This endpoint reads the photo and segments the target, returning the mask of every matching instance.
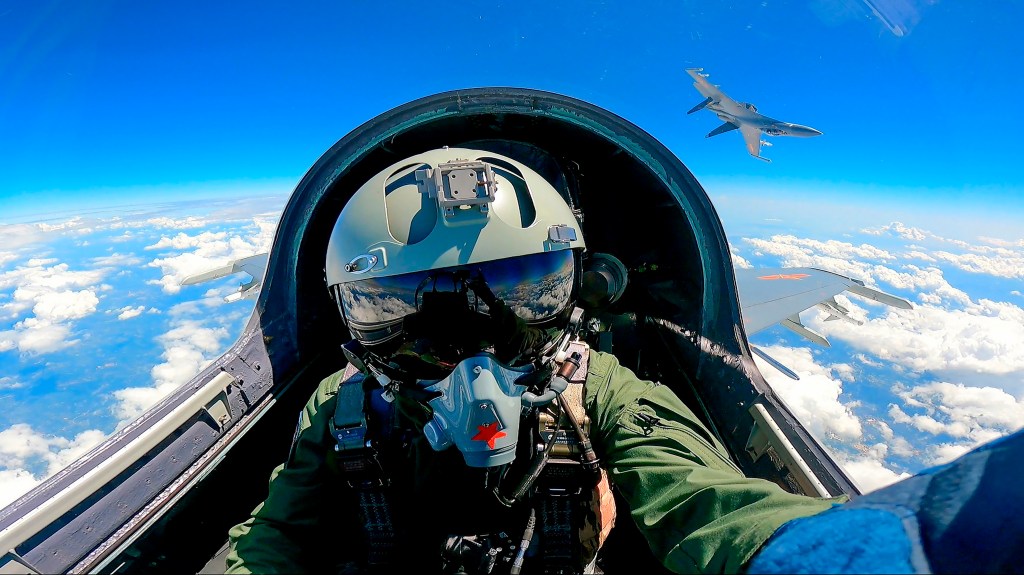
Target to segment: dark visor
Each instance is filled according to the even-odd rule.
[[[530,324],[539,324],[556,317],[568,307],[572,301],[575,269],[573,250],[566,249],[512,258],[386,277],[365,279],[336,286],[336,292],[344,315],[354,332],[370,336],[370,332],[379,332],[365,339],[381,341],[398,332],[403,318],[417,311],[422,304],[423,293],[430,291],[458,291],[461,282],[472,277],[482,277],[495,296],[503,301],[517,315]],[[488,313],[488,306],[478,295],[469,291],[468,303],[476,312]]]

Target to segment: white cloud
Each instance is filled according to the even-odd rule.
[[[906,253],[905,256],[908,259],[915,259],[922,260],[929,263],[935,263],[939,261],[937,259],[921,251],[917,250],[913,250]]]
[[[886,424],[877,420],[867,420],[878,428],[886,443],[862,444],[865,436],[862,421],[851,411],[857,402],[844,403],[841,398],[843,394],[843,385],[832,373],[837,373],[852,377],[852,367],[847,364],[826,368],[816,364],[809,348],[790,348],[779,346],[761,346],[764,351],[797,373],[801,380],[792,380],[766,364],[759,357],[754,356],[759,369],[772,388],[813,436],[819,440],[831,439],[822,443],[863,492],[879,488],[909,476],[905,473],[898,473],[886,466],[886,460],[890,445],[897,445],[904,450],[907,442],[896,436]]]
[[[1015,241],[1009,241],[998,238],[994,238],[983,236],[979,236],[978,241],[998,247],[1009,248],[1024,248],[1024,239],[1019,239]]]
[[[928,254],[918,251],[908,252],[907,257],[932,262],[946,262],[964,271],[1006,278],[1024,278],[1024,239],[1013,241],[982,236],[977,238],[978,244],[973,244],[959,239],[947,238],[915,228],[906,226],[899,222],[895,222],[880,228],[861,230],[870,235],[890,235],[913,241],[934,240],[960,248],[967,253],[953,253],[949,251],[938,250]]]
[[[40,482],[62,469],[97,445],[105,439],[106,434],[98,430],[88,430],[80,433],[72,439],[40,433],[27,424],[18,423],[0,432],[0,496],[0,508],[15,500]]]
[[[0,336],[0,350],[11,349],[16,346],[22,352],[41,354],[54,352],[76,344],[77,340],[70,339],[70,328],[63,324],[55,324],[48,321],[42,321],[35,318],[28,318],[14,325],[16,330],[4,332],[10,336],[10,340]],[[5,341],[12,341],[14,345],[5,345]]]
[[[149,250],[165,249],[174,250],[193,250],[182,254],[154,259],[147,266],[160,268],[164,275],[158,280],[154,280],[146,283],[162,286],[163,292],[173,294],[181,290],[180,282],[189,276],[226,265],[229,261],[268,251],[272,243],[276,225],[276,221],[261,217],[253,220],[257,233],[243,237],[239,235],[229,236],[224,232],[204,232],[193,236],[183,233],[170,237],[165,236],[155,243],[145,248]]]
[[[846,442],[853,442],[861,438],[863,430],[860,421],[840,399],[843,390],[841,381],[833,376],[831,371],[816,364],[809,348],[788,348],[780,346],[760,346],[763,351],[800,375],[800,380],[792,380],[771,367],[755,355],[755,360],[762,374],[774,390],[802,423],[819,439],[838,438]]]
[[[738,249],[730,245],[731,259],[732,257],[733,264],[736,268],[749,269],[754,266],[748,261],[740,255]]]
[[[1024,426],[1024,400],[1018,400],[1004,390],[992,387],[975,387],[945,382],[932,382],[907,389],[898,387],[895,391],[905,405],[890,405],[889,413],[894,422],[909,425],[925,433],[950,439],[933,448],[932,458],[934,463],[942,463],[961,454],[974,447],[1014,432]]]
[[[987,248],[988,253],[978,253],[956,254],[944,251],[934,251],[934,256],[939,260],[947,262],[964,271],[980,274],[984,274],[1006,278],[1017,278],[1024,279],[1024,250],[1013,251],[1000,248]]]
[[[176,327],[158,338],[164,349],[162,356],[165,361],[152,368],[151,372],[154,382],[153,386],[128,388],[116,391],[114,395],[118,402],[113,409],[115,415],[123,425],[133,420],[172,391],[187,382],[209,364],[224,348],[223,340],[228,336],[227,329],[205,327],[195,320],[184,320]]]
[[[885,441],[890,451],[895,455],[901,457],[918,457],[920,450],[903,437],[896,435],[889,424],[884,421],[870,417],[867,422],[878,430],[879,434]]]
[[[951,461],[970,451],[974,446],[969,444],[959,443],[940,443],[931,448],[933,456],[931,463],[934,465],[940,465]]]
[[[862,493],[867,493],[889,485],[911,476],[905,472],[898,473],[884,466],[884,458],[887,452],[887,446],[883,444],[876,444],[868,455],[850,457],[843,455],[836,455],[837,461],[854,481]]]
[[[838,364],[833,364],[831,367],[833,371],[841,381],[848,383],[855,381],[854,370],[853,366],[847,363],[842,363]]]
[[[120,312],[120,313],[117,317],[118,320],[125,320],[137,317],[142,314],[145,310],[145,306],[141,306],[133,307],[127,306],[116,310]]]
[[[226,236],[226,232],[204,232],[195,236],[190,236],[180,231],[176,236],[172,237],[163,236],[159,241],[154,244],[145,247],[146,250],[156,250],[165,249],[182,250],[193,247],[203,247],[210,249],[218,250],[219,246],[216,248],[210,248],[216,242],[223,242]]]
[[[113,253],[107,256],[97,257],[91,260],[97,267],[104,268],[122,268],[136,267],[142,265],[144,260],[132,254]]]
[[[0,390],[4,390],[19,389],[23,388],[27,385],[25,384],[14,377],[8,376],[0,377]]]
[[[24,247],[43,242],[49,237],[47,233],[37,225],[33,224],[0,224],[0,245],[6,250],[12,250],[16,251]]]
[[[993,375],[1012,376],[1024,373],[1024,324],[1024,309],[1008,303],[988,300],[973,301],[969,300],[964,309],[948,309],[929,304],[915,306],[913,310],[888,311],[884,316],[870,318],[861,326],[838,322],[824,322],[821,313],[803,319],[808,326],[829,338],[841,339],[859,350],[918,372],[930,372],[964,381]],[[1024,393],[1024,378],[1017,377],[1017,392]],[[851,311],[863,312],[854,303],[850,303]]]
[[[69,322],[85,317],[95,312],[99,301],[95,291],[105,289],[100,283],[108,270],[73,270],[65,263],[55,264],[55,259],[33,258],[24,265],[0,274],[0,289],[14,289],[12,300],[0,305],[0,314],[11,320],[30,309],[33,315],[14,324],[12,330],[0,332],[0,352],[17,348],[23,352],[38,353],[50,353],[71,345]]]
[[[65,230],[78,228],[82,225],[84,220],[81,216],[75,216],[68,220],[57,224],[49,224],[42,222],[35,224],[40,229],[47,232]]]
[[[862,229],[861,232],[870,235],[879,236],[883,234],[896,236],[905,239],[916,241],[921,241],[929,237],[934,237],[932,233],[913,227],[907,226],[900,222],[891,222],[890,224],[877,228]]]
[[[30,260],[23,266],[19,266],[12,270],[0,273],[0,289],[16,286],[30,293],[34,293],[64,289],[71,287],[84,287],[98,283],[105,275],[104,271],[93,270],[83,271],[72,271],[66,263],[51,265],[57,260],[36,258]]]
[[[177,218],[161,217],[149,218],[142,223],[148,227],[160,227],[172,229],[187,229],[203,227],[211,223],[206,219],[201,217],[190,216],[183,218]]]
[[[41,480],[28,471],[20,468],[14,469],[0,469],[0,509],[11,503],[35,487]]]
[[[82,290],[77,292],[69,291],[43,293],[36,297],[33,312],[40,321],[60,322],[84,317],[94,312],[99,301],[95,294],[92,290]]]
[[[124,219],[120,217],[113,217],[101,227],[105,229],[161,228],[178,230],[183,229],[192,229],[206,226],[211,223],[209,219],[203,217],[191,216],[180,218],[174,218],[163,216],[157,217]],[[130,231],[125,233],[130,235]]]
[[[768,241],[755,238],[744,238],[745,241],[762,250],[779,255],[796,258],[805,257],[820,257],[842,259],[862,258],[871,260],[892,261],[897,257],[885,250],[866,244],[855,245],[851,243],[834,240],[823,241],[798,237],[791,235],[774,235]]]

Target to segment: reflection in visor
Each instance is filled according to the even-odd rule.
[[[451,291],[456,288],[455,277],[481,274],[495,296],[503,301],[518,316],[529,323],[539,323],[555,317],[570,304],[574,279],[574,259],[572,250],[560,250],[531,255],[434,270],[428,270],[389,277],[373,278],[342,284],[337,287],[346,319],[364,329],[393,323],[418,310],[424,291]],[[488,313],[488,308],[480,298],[470,295],[469,302],[477,312]]]

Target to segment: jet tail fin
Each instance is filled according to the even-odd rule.
[[[704,108],[713,101],[713,98],[709,97],[704,100],[696,105],[687,112],[687,114],[691,114],[700,110]]]
[[[725,122],[717,128],[713,130],[705,136],[708,138],[727,132],[740,128],[735,124],[729,122]]]

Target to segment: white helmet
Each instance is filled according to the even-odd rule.
[[[475,331],[463,312],[475,318],[489,317],[497,299],[525,325],[552,332],[563,329],[574,306],[580,278],[580,255],[585,247],[579,225],[569,205],[548,181],[519,161],[493,152],[460,148],[445,148],[414,155],[379,172],[353,194],[335,224],[326,255],[326,282],[353,337],[368,347],[395,341],[415,324],[446,333]]]

